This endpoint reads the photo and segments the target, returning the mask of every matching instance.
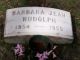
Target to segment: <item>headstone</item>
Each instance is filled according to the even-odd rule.
[[[26,39],[27,42],[33,35],[42,35],[46,36],[55,43],[61,44],[72,43],[73,39],[74,39],[73,36],[72,24],[71,20],[71,16],[70,12],[58,9],[53,8],[41,7],[20,7],[22,8],[18,8],[8,9],[6,12],[6,19],[5,24],[4,37],[5,41],[9,43],[24,43]]]

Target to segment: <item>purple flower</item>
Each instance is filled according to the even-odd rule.
[[[52,51],[55,50],[57,46],[54,46],[54,48],[48,52],[49,51],[45,51],[42,53],[37,53],[35,57],[38,57],[39,59],[40,60],[44,60],[48,59],[48,57],[52,52],[53,54],[53,60],[56,56],[57,57],[55,53]]]
[[[39,60],[44,60],[48,59],[48,56],[46,51],[42,53],[43,54],[37,53],[36,56],[37,58],[38,56]]]
[[[17,44],[17,45],[14,49],[15,56],[16,55],[21,56],[25,55],[23,54],[24,52],[24,48],[21,44]]]

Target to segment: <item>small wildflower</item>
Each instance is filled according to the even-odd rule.
[[[17,44],[17,45],[14,49],[15,56],[16,55],[21,56],[25,55],[23,54],[24,52],[24,48],[21,44]]]
[[[48,59],[48,57],[52,52],[53,54],[53,60],[56,56],[57,57],[55,53],[52,51],[55,50],[57,46],[54,46],[54,48],[48,52],[49,51],[45,51],[42,53],[37,53],[35,57],[38,57],[39,59],[40,60],[44,60]]]

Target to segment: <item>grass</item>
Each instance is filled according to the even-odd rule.
[[[10,55],[8,55],[8,50],[9,50],[9,54],[10,54],[10,50],[9,49],[10,49],[11,46],[9,44],[4,43],[4,41],[2,41],[3,39],[1,39],[1,33],[3,33],[3,32],[1,32],[1,29],[4,29],[1,26],[4,23],[5,20],[4,18],[5,18],[5,14],[7,9],[10,9],[10,8],[15,8],[15,7],[24,7],[25,6],[26,7],[27,6],[37,5],[40,6],[41,3],[43,3],[43,0],[0,0],[0,32],[1,32],[0,34],[0,46],[4,47],[2,49],[5,49],[3,50],[4,53],[2,55],[0,54],[0,60],[8,60],[8,59],[4,59],[6,57],[6,55],[8,55],[7,57],[9,57]],[[67,11],[70,11],[72,15],[75,16],[76,29],[77,29],[77,31],[76,34],[78,35],[78,42],[80,42],[80,34],[79,34],[80,33],[80,0],[51,0],[49,2],[47,2],[47,6],[49,6],[49,7],[55,7],[60,9],[67,10]],[[75,50],[75,48],[71,48],[71,47],[70,48],[67,46],[67,49],[72,51],[72,50]],[[76,45],[77,47],[77,49],[80,48],[80,45]],[[80,60],[80,57],[77,58],[77,60]],[[74,58],[72,60],[76,60],[74,55]],[[0,53],[1,53],[1,48],[0,48]],[[80,56],[80,54],[77,54],[78,55]],[[11,60],[14,60],[11,58]],[[74,53],[74,52],[71,52]],[[73,49],[71,50],[71,49]],[[67,53],[67,54],[69,54]],[[77,39],[76,39],[77,40]],[[79,43],[80,44],[80,43]],[[65,46],[66,47],[66,46]],[[71,48],[71,49],[70,49]],[[67,51],[68,52],[68,51]],[[80,52],[80,51],[79,51]],[[76,55],[76,54],[75,54]]]

